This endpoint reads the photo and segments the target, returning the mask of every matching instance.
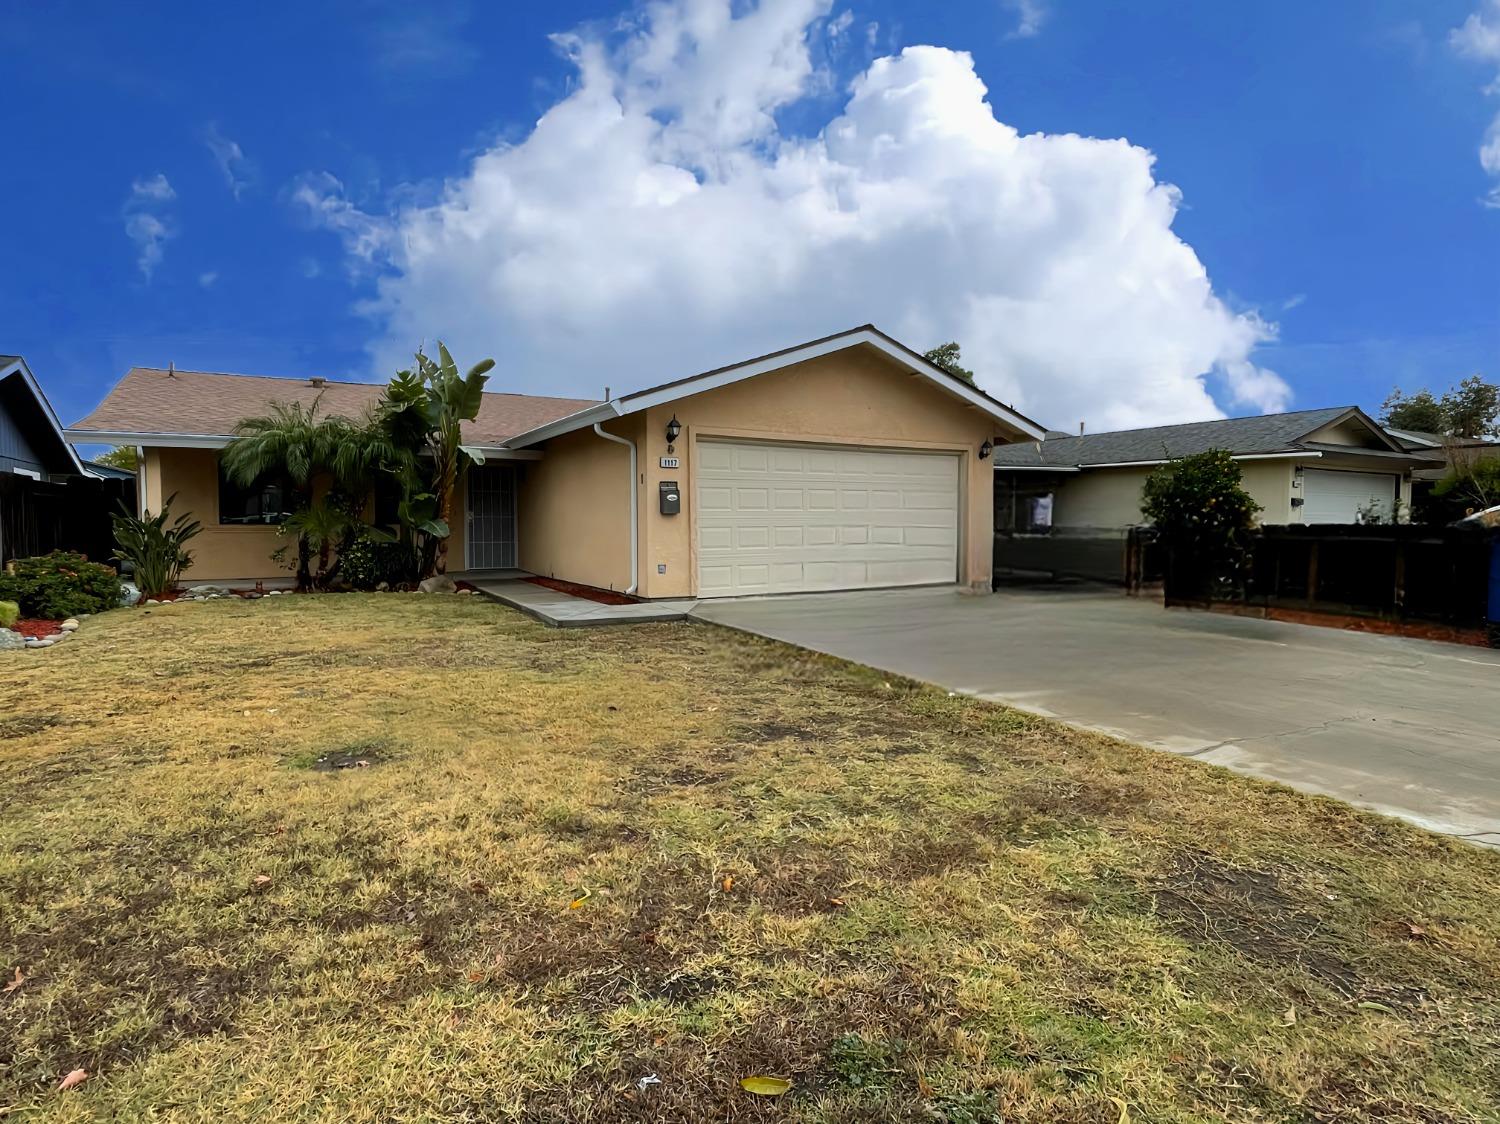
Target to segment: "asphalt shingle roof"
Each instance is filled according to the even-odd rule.
[[[994,449],[994,462],[997,467],[1070,467],[1153,461],[1195,454],[1217,448],[1241,455],[1299,451],[1299,439],[1347,413],[1351,407],[1334,407],[1244,418],[1225,419],[1049,439],[1042,442],[1017,443]]]
[[[310,404],[316,399],[325,415],[359,418],[378,401],[384,384],[327,381],[316,387],[310,380],[201,372],[136,367],[129,370],[95,410],[70,428],[75,431],[84,431],[228,437],[241,419],[265,414],[272,403]],[[463,426],[463,440],[470,445],[496,446],[512,436],[596,404],[590,400],[486,392],[476,420]]]

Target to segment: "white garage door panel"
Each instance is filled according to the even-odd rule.
[[[1303,490],[1304,496],[1303,519],[1305,523],[1350,524],[1356,522],[1360,511],[1374,504],[1378,505],[1382,519],[1391,519],[1399,480],[1392,474],[1352,472],[1308,468],[1303,475]]]
[[[957,579],[959,530],[959,460],[957,456],[855,449],[706,441],[698,443],[697,500],[699,596],[708,597],[951,582]]]

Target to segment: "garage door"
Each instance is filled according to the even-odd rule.
[[[820,446],[704,441],[697,446],[698,596],[706,597],[848,589],[957,581],[959,528],[959,460],[958,456]]]
[[[1395,475],[1327,470],[1306,470],[1303,475],[1304,499],[1303,518],[1307,524],[1326,523],[1350,524],[1358,521],[1359,512],[1373,504],[1378,506],[1382,520],[1390,521],[1398,491],[1399,478]]]

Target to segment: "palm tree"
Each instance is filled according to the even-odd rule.
[[[384,462],[397,454],[379,425],[319,414],[319,400],[308,405],[297,403],[273,403],[269,414],[244,419],[235,428],[235,439],[223,450],[222,465],[227,476],[242,487],[252,486],[257,480],[274,473],[284,474],[293,488],[293,511],[304,517],[289,523],[298,536],[297,588],[304,591],[312,586],[311,557],[315,548],[308,531],[316,528],[319,554],[324,556],[332,544],[326,532],[328,521],[320,517],[311,520],[304,515],[313,508],[313,480],[324,473],[349,495],[363,496]]]

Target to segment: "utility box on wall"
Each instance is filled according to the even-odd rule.
[[[675,515],[680,513],[681,504],[680,499],[680,491],[676,481],[662,481],[659,485],[659,510],[662,515]]]

